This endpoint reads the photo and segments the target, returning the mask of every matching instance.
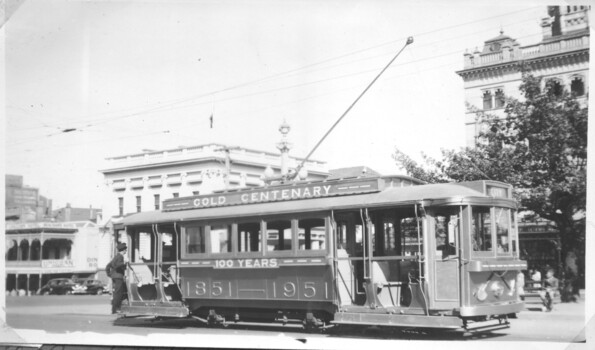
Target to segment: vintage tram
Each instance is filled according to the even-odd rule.
[[[128,243],[130,259],[127,282],[129,300],[122,305],[123,314],[128,316],[193,317],[210,325],[238,322],[298,322],[309,329],[346,325],[465,329],[482,329],[492,325],[508,326],[507,316],[524,309],[517,291],[517,275],[527,264],[519,259],[515,208],[511,186],[494,181],[430,184],[405,176],[384,176],[279,184],[164,200],[161,211],[137,213],[124,218],[116,231],[118,241]]]

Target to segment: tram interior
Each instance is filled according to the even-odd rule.
[[[371,305],[390,307],[422,307],[424,302],[419,289],[420,277],[419,270],[423,271],[420,261],[423,250],[423,237],[421,229],[421,217],[417,216],[413,207],[384,209],[344,211],[335,213],[337,255],[338,261],[337,268],[339,283],[339,293],[342,305]],[[369,229],[369,236],[365,233]]]
[[[149,227],[142,227],[127,233],[131,248],[130,253],[130,273],[128,294],[131,301],[158,301],[165,302],[182,300],[182,295],[177,284],[178,275],[176,267],[177,251],[177,235],[172,225],[168,226]]]

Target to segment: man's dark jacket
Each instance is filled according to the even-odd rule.
[[[125,274],[125,270],[126,264],[124,261],[124,258],[122,254],[118,253],[112,260],[111,264],[113,269],[111,275],[109,276],[113,279],[123,279]]]

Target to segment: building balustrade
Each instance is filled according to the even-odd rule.
[[[561,39],[559,40],[521,47],[516,46],[510,51],[510,55],[504,55],[505,51],[485,54],[475,53],[474,57],[470,54],[466,54],[465,64],[464,68],[467,69],[508,62],[512,60],[516,60],[531,59],[556,53],[563,53],[569,51],[575,51],[578,49],[589,48],[589,36],[576,37]],[[504,50],[510,50],[505,47]]]
[[[150,152],[119,157],[107,158],[108,162],[113,166],[138,166],[155,163],[160,161],[191,160],[199,158],[225,158],[225,154],[221,151],[227,148],[226,146],[217,144],[208,144],[210,145],[197,146],[154,152]],[[276,153],[272,153],[240,148],[241,149],[229,149],[230,155],[234,161],[239,162],[256,163],[269,162],[274,165],[279,162],[280,155]],[[325,172],[324,163],[313,160],[306,161],[306,167],[312,171],[320,171]],[[301,162],[301,159],[295,158],[296,162]],[[114,189],[116,189],[116,182],[113,183]]]

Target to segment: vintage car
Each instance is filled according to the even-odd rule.
[[[73,290],[73,294],[93,294],[100,295],[105,293],[109,293],[107,285],[100,280],[94,279],[88,278],[90,279],[79,279],[75,280],[76,285]]]
[[[38,294],[43,295],[57,294],[60,295],[68,294],[72,294],[76,284],[72,279],[66,278],[57,278],[48,281],[48,283],[43,286],[38,292]]]

